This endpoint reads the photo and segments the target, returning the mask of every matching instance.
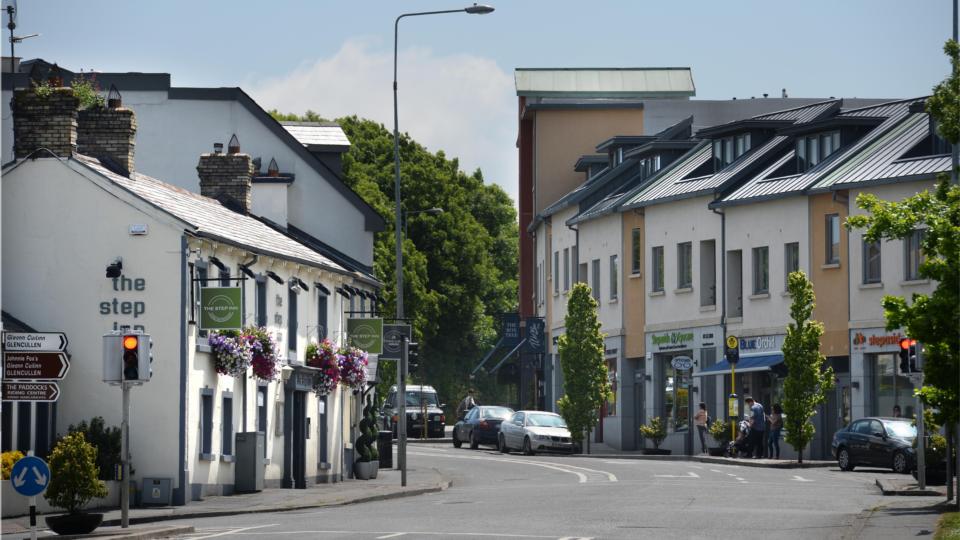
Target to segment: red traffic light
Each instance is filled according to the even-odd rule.
[[[122,343],[124,349],[130,351],[137,350],[138,346],[138,341],[139,341],[137,336],[124,336]]]
[[[913,346],[917,343],[915,339],[907,338],[902,338],[899,343],[901,349],[906,350]]]

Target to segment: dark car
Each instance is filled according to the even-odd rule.
[[[501,423],[511,417],[515,413],[511,408],[499,406],[476,406],[468,411],[464,418],[457,422],[453,429],[452,440],[454,447],[460,448],[463,442],[469,442],[471,449],[477,449],[480,444],[496,445]]]
[[[424,385],[406,385],[406,398],[407,434],[411,437],[421,437],[426,422],[427,437],[432,438],[442,438],[445,433],[445,415],[442,409],[446,405],[439,403],[437,392],[433,387]],[[387,429],[392,429],[394,437],[397,437],[398,411],[397,400],[397,388],[395,384],[389,391],[383,406],[383,413]]]
[[[908,473],[915,468],[915,450],[912,445],[917,433],[911,420],[900,418],[871,417],[857,420],[835,433],[832,444],[832,454],[837,460],[841,470],[848,471],[852,470],[857,466],[867,466],[891,468],[898,473]]]

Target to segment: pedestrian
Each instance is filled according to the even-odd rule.
[[[764,438],[765,433],[764,429],[766,420],[762,404],[758,403],[750,396],[745,396],[745,403],[749,411],[749,415],[750,431],[749,436],[750,443],[748,453],[748,457],[762,458],[763,454]]]
[[[894,418],[898,418],[902,417],[901,409],[899,405],[894,405],[893,410],[893,416]]]
[[[706,435],[710,418],[707,409],[706,403],[700,401],[699,408],[694,417],[694,421],[697,429],[701,445],[701,453],[706,453],[707,451],[705,440]]]
[[[467,395],[460,403],[457,408],[457,418],[462,419],[468,411],[478,405],[473,395],[474,391],[472,388],[468,390]]]
[[[783,425],[783,414],[782,407],[779,403],[773,405],[772,413],[766,417],[769,422],[769,429],[767,446],[768,452],[768,457],[775,459],[780,459],[780,448],[779,441]]]

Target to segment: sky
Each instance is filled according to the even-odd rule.
[[[765,0],[578,1],[566,0],[488,0],[497,10],[489,15],[450,14],[405,18],[399,23],[399,127],[431,150],[459,158],[463,171],[482,170],[486,180],[500,185],[517,200],[517,103],[512,72],[519,67],[691,67],[699,99],[720,99],[777,96],[784,87],[791,97],[866,97],[903,98],[925,95],[948,74],[949,65],[941,47],[952,31],[951,0],[808,0],[789,2]],[[20,0],[17,35],[41,33],[16,47],[18,57],[46,59],[71,70],[170,72],[174,87],[244,87],[264,108],[299,113],[311,109],[327,119],[356,114],[392,127],[393,20],[401,13],[463,8],[470,3],[447,0],[277,0],[255,2],[243,0],[83,0]]]

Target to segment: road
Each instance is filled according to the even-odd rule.
[[[883,499],[872,483],[884,471],[859,471],[843,473],[836,469],[773,469],[685,462],[603,459],[567,456],[502,454],[482,446],[480,450],[457,449],[444,445],[412,445],[409,454],[410,468],[431,467],[441,471],[452,480],[452,487],[444,492],[416,497],[317,510],[191,520],[198,532],[183,538],[346,539],[522,539],[751,538],[850,538],[862,510],[876,507]]]

